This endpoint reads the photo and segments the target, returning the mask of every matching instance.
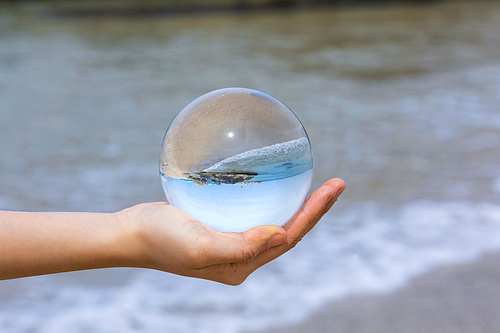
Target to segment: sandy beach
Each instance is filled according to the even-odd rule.
[[[426,275],[416,278],[409,283],[408,287],[390,294],[380,295],[367,295],[348,298],[331,303],[304,323],[291,327],[284,326],[266,331],[266,333],[300,333],[354,332],[389,333],[393,332],[420,333],[500,332],[500,319],[497,315],[500,304],[500,253],[486,254],[476,262],[440,268]]]

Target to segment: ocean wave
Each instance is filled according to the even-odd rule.
[[[115,277],[130,274],[129,279],[120,283],[103,286],[82,282],[70,283],[68,277],[63,284],[59,276],[48,276],[7,282],[23,286],[25,292],[11,299],[0,311],[0,332],[38,332],[42,333],[77,332],[180,332],[198,333],[211,332],[233,333],[262,329],[284,322],[291,324],[301,321],[327,302],[354,294],[388,292],[404,286],[411,278],[425,273],[439,266],[473,260],[483,253],[500,249],[500,205],[488,203],[456,202],[428,202],[420,201],[407,204],[398,209],[384,208],[377,204],[365,203],[339,213],[332,212],[307,236],[297,248],[257,271],[240,287],[230,287],[207,281],[185,278],[149,270],[122,270],[101,270],[99,274],[113,273]],[[82,273],[72,273],[71,277]]]
[[[252,170],[256,167],[272,164],[291,162],[296,160],[300,160],[302,156],[306,153],[309,147],[309,143],[306,137],[303,137],[298,139],[284,142],[260,148],[247,151],[243,153],[232,156],[223,160],[204,170],[204,172],[220,172],[245,171]]]

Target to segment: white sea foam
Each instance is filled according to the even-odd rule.
[[[247,151],[225,159],[204,170],[204,172],[227,172],[243,170],[247,171],[251,170],[255,167],[276,163],[283,163],[298,160],[307,151],[309,144],[306,137],[302,137],[302,138]]]
[[[298,322],[329,301],[357,293],[370,292],[386,292],[404,286],[410,278],[442,265],[472,260],[487,251],[500,249],[500,206],[487,203],[453,202],[416,202],[405,205],[398,211],[386,211],[374,204],[363,204],[339,214],[331,213],[294,250],[256,272],[242,285],[235,288],[206,281],[184,278],[155,271],[139,270],[126,283],[103,287],[74,283],[61,284],[56,277],[50,276],[35,278],[23,286],[31,289],[25,291],[29,298],[18,297],[0,310],[0,332],[34,332],[47,333],[80,332],[162,332],[197,333],[212,332],[233,333],[269,327],[279,322]]]

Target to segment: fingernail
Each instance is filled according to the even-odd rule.
[[[345,187],[343,187],[339,189],[336,193],[335,198],[338,199],[338,197],[342,194],[345,189]]]
[[[324,186],[331,189],[331,191],[328,196],[328,201],[329,203],[332,199],[336,198],[336,195],[334,189],[330,186]]]
[[[284,235],[280,234],[275,234],[270,237],[268,241],[268,248],[274,247],[282,244],[285,243],[286,239]]]
[[[330,186],[322,186],[329,189],[330,190],[328,194],[327,201],[327,205],[332,202],[336,200],[336,194],[334,189]]]

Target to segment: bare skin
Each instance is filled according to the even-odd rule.
[[[113,214],[97,213],[41,213],[0,211],[0,279],[6,279],[79,270],[112,267],[137,267],[155,269],[181,275],[211,280],[231,285],[241,284],[252,272],[293,248],[316,224],[331,207],[345,188],[345,183],[340,179],[331,179],[311,195],[292,219],[283,226],[260,226],[241,233],[220,233],[206,226],[182,211],[164,202],[140,204]]]

